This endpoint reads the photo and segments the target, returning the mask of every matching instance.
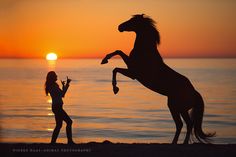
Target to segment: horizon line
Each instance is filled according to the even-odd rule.
[[[210,59],[225,59],[236,58],[236,56],[224,56],[226,57],[218,56],[198,56],[194,57],[186,56],[172,57],[166,56],[168,57],[162,57],[164,60],[164,58],[169,59],[205,59],[203,58]],[[0,59],[43,59],[47,60],[46,59],[45,57],[0,57]],[[66,59],[101,59],[105,57],[65,57],[61,58],[59,56],[57,60]],[[115,59],[121,59],[117,57],[114,57],[116,58],[112,58]]]

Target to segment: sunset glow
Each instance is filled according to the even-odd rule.
[[[161,0],[132,1],[120,0],[111,1],[109,0],[98,1],[94,0],[68,0],[32,1],[28,0],[20,1],[5,0],[0,2],[0,58],[45,58],[47,50],[53,49],[61,54],[57,54],[63,58],[101,58],[106,54],[114,51],[118,49],[123,51],[128,55],[132,49],[135,38],[134,32],[126,32],[120,33],[117,28],[119,24],[131,18],[132,15],[143,13],[150,16],[157,22],[156,26],[160,32],[161,38],[161,43],[158,49],[163,57],[236,57],[236,16],[235,11],[236,5],[236,1],[230,0],[218,1],[204,1],[206,0],[190,1],[184,0],[180,2]]]

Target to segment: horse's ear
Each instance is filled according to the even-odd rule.
[[[132,16],[134,17],[132,18],[145,18],[143,17],[147,15],[143,14],[137,14]]]

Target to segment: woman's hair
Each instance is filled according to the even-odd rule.
[[[55,72],[54,71],[50,71],[50,73],[49,71],[46,77],[45,87],[45,91],[46,95],[48,95],[50,87],[57,82],[54,82],[57,80],[57,76]]]

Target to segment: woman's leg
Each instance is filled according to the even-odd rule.
[[[52,135],[51,142],[52,144],[56,143],[57,138],[59,133],[62,126],[62,122],[63,120],[61,114],[57,113],[54,113],[55,115],[56,126],[54,130]]]
[[[73,144],[74,143],[72,139],[72,124],[73,122],[66,112],[63,110],[62,111],[62,116],[63,114],[62,118],[66,123],[67,124],[66,129],[67,136],[68,142],[68,143]]]

